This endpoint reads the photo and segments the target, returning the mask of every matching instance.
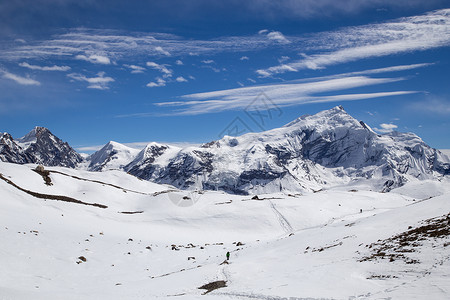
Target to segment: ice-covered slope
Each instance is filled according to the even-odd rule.
[[[128,147],[119,143],[111,141],[101,149],[88,157],[89,164],[88,169],[91,171],[102,171],[112,169],[121,169],[132,161],[140,151],[136,149]]]
[[[0,266],[0,299],[245,299],[386,299],[448,299],[450,264],[449,230],[450,193],[448,181],[417,180],[387,194],[344,187],[298,196],[282,194],[260,195],[258,199],[216,192],[203,192],[192,206],[176,206],[173,198],[187,192],[141,180],[120,171],[91,172],[57,167],[47,168],[52,185],[46,185],[41,175],[33,171],[34,165],[20,165],[0,162]],[[60,195],[79,200],[85,204],[38,198],[22,190],[49,195]],[[202,296],[201,285],[222,280],[226,286]],[[231,252],[230,264],[223,264],[227,250]],[[103,204],[106,208],[89,205],[93,203]]]
[[[450,173],[449,159],[437,150],[428,146],[418,137],[411,133],[392,133],[388,135],[378,135],[365,124],[356,120],[344,111],[342,107],[336,107],[311,116],[303,116],[281,128],[259,133],[251,133],[236,137],[225,136],[223,139],[206,144],[201,147],[191,147],[169,153],[163,163],[146,159],[136,160],[124,169],[141,178],[161,183],[168,183],[184,189],[222,190],[238,194],[287,191],[294,192],[319,189],[356,180],[368,179],[376,190],[388,191],[394,187],[400,186],[409,180],[438,178]]]

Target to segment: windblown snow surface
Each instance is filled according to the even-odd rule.
[[[0,299],[309,299],[448,299],[450,294],[450,241],[449,237],[450,185],[448,180],[411,182],[388,193],[371,192],[370,186],[343,185],[314,193],[258,195],[258,199],[219,192],[188,192],[138,179],[121,171],[91,172],[50,166],[48,174],[32,171],[37,165],[19,165],[0,162]],[[230,262],[223,264],[227,250],[231,253]],[[51,186],[45,183],[45,177],[49,177]],[[206,284],[210,289],[198,289]]]

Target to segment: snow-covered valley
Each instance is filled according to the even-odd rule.
[[[316,192],[297,194],[278,193],[249,196],[232,195],[217,191],[189,192],[142,180],[118,170],[91,172],[60,167],[47,167],[51,185],[46,184],[44,177],[32,170],[37,166],[32,164],[22,165],[0,162],[1,181],[0,220],[0,299],[148,299],[163,298],[186,299],[321,299],[447,299],[450,291],[450,241],[449,237],[450,187],[448,179],[413,181],[388,193],[380,193],[358,183],[342,185]],[[23,190],[43,195],[65,196],[83,203],[39,198]],[[209,283],[221,287],[203,295],[207,290],[198,288]],[[229,264],[223,264],[227,250],[231,253]],[[95,203],[106,207],[85,205]]]

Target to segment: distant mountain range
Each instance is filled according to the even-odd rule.
[[[250,133],[237,137],[226,136],[220,140],[211,142],[198,147],[181,148],[152,142],[140,151],[115,142],[110,142],[101,149],[85,159],[67,144],[56,137],[47,128],[37,127],[21,139],[15,140],[7,133],[0,134],[0,159],[7,162],[23,164],[34,163],[50,166],[62,166],[72,168],[85,168],[92,171],[103,171],[109,169],[121,169],[140,178],[159,183],[169,184],[181,189],[220,190],[237,194],[284,192],[301,192],[307,190],[318,190],[333,185],[359,182],[369,185],[377,190],[386,192],[411,180],[439,179],[443,176],[450,174],[450,162],[448,157],[439,151],[428,146],[416,134],[395,132],[381,135],[376,133],[367,125],[354,119],[339,106],[313,115],[305,115],[280,128],[258,133]]]

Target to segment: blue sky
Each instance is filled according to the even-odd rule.
[[[281,126],[304,114],[310,114],[339,105],[356,118],[362,120],[381,133],[393,130],[414,132],[435,148],[450,148],[450,6],[447,1],[436,0],[360,1],[353,0],[209,1],[204,0],[132,1],[47,0],[39,1],[0,1],[0,131],[8,132],[18,139],[36,126],[44,126],[79,150],[87,153],[112,140],[140,147],[149,141],[192,143],[202,143],[217,139],[223,135],[265,130]]]

